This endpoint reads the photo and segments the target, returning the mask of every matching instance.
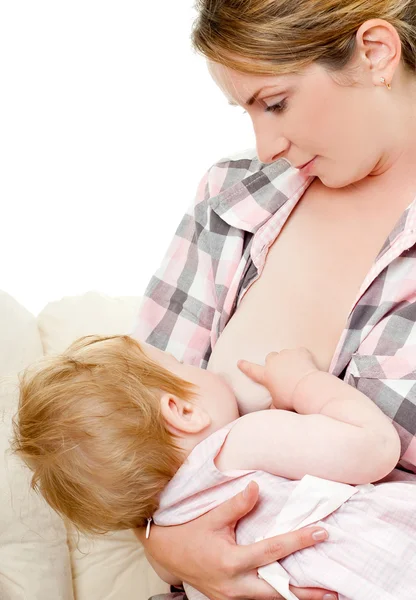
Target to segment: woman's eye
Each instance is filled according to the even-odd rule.
[[[271,106],[268,106],[265,110],[265,112],[276,112],[280,113],[284,111],[287,107],[287,100],[285,99],[281,101],[281,102]]]
[[[282,113],[287,107],[287,99],[285,99],[280,102],[271,106],[266,107],[265,112],[273,112]],[[241,114],[247,114],[247,111],[245,111]]]

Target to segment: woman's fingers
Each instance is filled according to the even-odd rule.
[[[220,505],[209,512],[206,516],[210,519],[213,530],[222,529],[226,527],[235,526],[236,522],[251,511],[257,502],[259,493],[259,488],[256,482],[252,481],[244,490],[232,498],[224,502]]]
[[[249,361],[245,360],[238,360],[237,363],[238,368],[246,375],[251,379],[256,382],[260,384],[265,385],[265,371],[266,373],[265,367]]]
[[[240,585],[237,590],[237,597],[242,598],[248,598],[258,600],[277,600],[283,598],[273,587],[264,580],[258,577],[257,573],[252,573],[239,580]]]
[[[300,588],[292,586],[289,586],[294,595],[296,595],[299,600],[338,600],[338,595],[334,592],[330,592],[326,590],[319,588]]]
[[[328,536],[327,532],[320,527],[308,527],[296,531],[283,534],[257,542],[253,544],[244,546],[238,546],[240,554],[238,563],[240,572],[246,572],[279,560],[299,550],[309,547],[326,540]]]
[[[166,569],[199,590],[206,596],[215,600],[237,600],[250,598],[257,600],[280,600],[280,595],[267,582],[259,578],[257,571],[258,567],[278,560],[297,550],[319,543],[312,536],[314,532],[323,530],[318,527],[309,527],[299,531],[279,536],[247,546],[236,545],[234,528],[237,522],[254,508],[259,496],[259,487],[253,480],[244,491],[199,518],[184,525],[172,527],[161,527],[154,526],[153,533],[145,542],[146,550]],[[296,594],[300,600],[324,600],[324,594],[330,593],[319,590],[304,590],[296,589]],[[178,543],[179,530],[181,535]]]
[[[257,568],[281,559],[298,550],[314,545],[327,538],[327,533],[319,527],[308,527],[298,531],[285,534],[246,546],[240,545],[235,545],[234,534],[234,529],[237,522],[255,507],[259,494],[259,487],[253,480],[245,490],[204,515],[201,519],[204,519],[209,531],[217,532],[216,557],[220,556],[223,572],[215,586],[211,585],[211,590],[205,586],[206,582],[205,577],[200,580],[195,578],[195,571],[191,577],[182,576],[183,579],[202,591],[209,597],[224,600],[244,598],[253,598],[257,600],[277,600],[282,597],[265,581],[259,578],[257,574]],[[300,600],[324,600],[324,596],[328,591],[317,589],[306,589],[294,588],[293,591]],[[312,535],[320,531],[323,535],[315,539]],[[207,558],[212,558],[209,553]]]

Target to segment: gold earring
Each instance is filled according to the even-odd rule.
[[[386,83],[386,81],[384,77],[381,77],[381,82],[386,86],[388,90],[391,90],[392,88],[390,83]]]

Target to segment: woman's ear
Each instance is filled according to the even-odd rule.
[[[199,433],[208,427],[211,423],[211,419],[208,413],[202,408],[196,404],[190,402],[168,393],[163,393],[161,400],[161,412],[168,429],[185,434],[194,434]]]

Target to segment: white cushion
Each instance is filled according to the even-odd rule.
[[[38,358],[43,355],[42,344],[37,325],[36,318],[7,293],[0,291],[0,376],[10,374],[14,375],[20,371]]]
[[[147,600],[149,596],[169,591],[169,586],[160,580],[148,563],[141,546],[131,530],[104,536],[95,536],[88,538],[82,535],[75,535],[70,531],[70,546],[75,595],[77,600]],[[42,339],[45,354],[54,354],[63,351],[76,339],[84,335],[94,334],[103,335],[129,334],[135,326],[141,300],[139,297],[126,297],[112,298],[96,292],[88,292],[82,296],[66,297],[59,301],[49,303],[38,316],[38,324]]]
[[[78,600],[147,600],[150,596],[169,592],[169,586],[160,580],[146,560],[143,549],[133,532],[129,530],[96,537],[89,540],[83,536],[76,535],[71,532],[69,537],[70,541],[75,595]]]
[[[30,473],[20,460],[10,452],[9,444],[12,433],[12,417],[16,412],[18,396],[18,382],[17,373],[42,356],[43,351],[35,317],[9,295],[0,291],[0,499],[0,600],[72,600],[73,594],[69,552],[64,525],[61,520],[49,507],[43,499],[30,489]]]
[[[65,297],[58,301],[49,303],[41,312],[38,317],[38,325],[41,336],[45,354],[51,354],[58,353],[64,350],[76,339],[85,335],[96,334],[105,335],[130,334],[135,325],[141,301],[141,297],[124,297],[114,298],[91,291],[81,296]]]
[[[30,489],[30,472],[17,457],[10,452],[9,442],[12,432],[12,417],[15,412],[18,395],[18,378],[2,377],[0,392],[0,591],[0,600],[73,600],[73,591],[69,552],[66,531],[62,521],[49,507],[41,497]]]

